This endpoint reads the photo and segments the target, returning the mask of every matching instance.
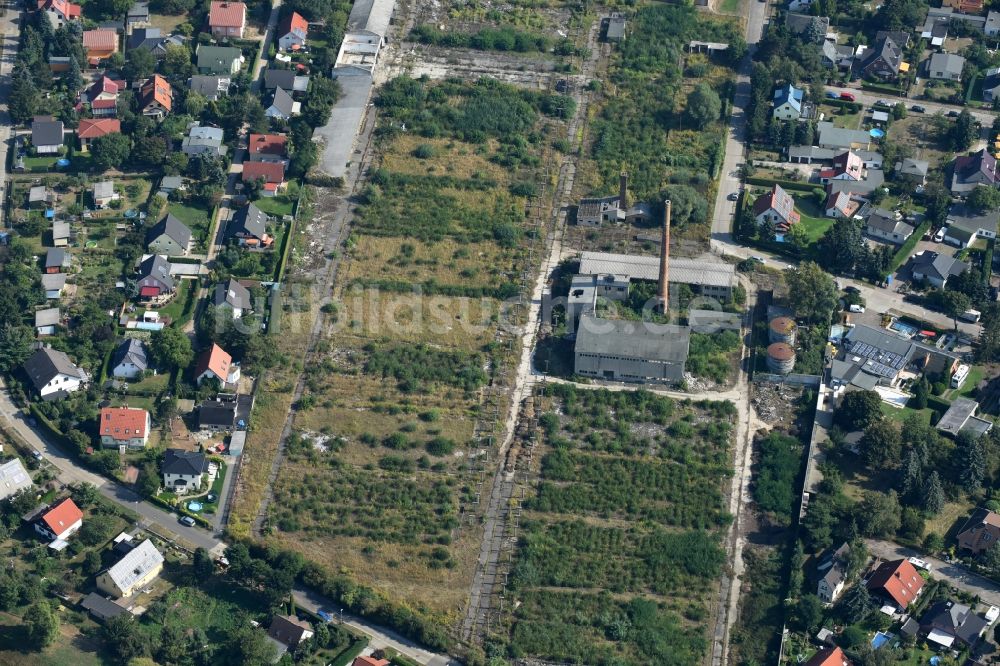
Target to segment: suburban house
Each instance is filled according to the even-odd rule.
[[[0,500],[4,500],[22,491],[32,487],[32,480],[19,458],[13,458],[1,464],[0,465]]]
[[[125,606],[108,599],[95,592],[91,592],[81,603],[81,607],[89,612],[90,615],[97,621],[103,623],[130,611]]]
[[[817,145],[821,148],[836,150],[868,150],[871,142],[871,136],[867,131],[835,127],[831,121],[821,121],[816,124],[817,136]]]
[[[32,384],[43,400],[51,400],[58,399],[78,390],[87,383],[88,378],[85,372],[74,364],[65,353],[48,347],[43,347],[36,350],[24,363],[23,367]]]
[[[118,35],[115,30],[102,28],[91,30],[85,30],[82,37],[84,49],[86,53],[87,61],[90,66],[95,67],[118,51]]]
[[[758,197],[753,206],[753,216],[758,226],[765,225],[772,225],[777,231],[786,231],[800,220],[800,215],[794,208],[794,200],[787,192],[778,185],[774,184],[771,191]]]
[[[54,542],[66,540],[82,526],[83,513],[70,497],[66,497],[53,505],[45,507],[34,516],[33,525],[36,532],[43,537]]]
[[[867,176],[862,158],[855,152],[849,150],[837,155],[833,158],[831,167],[820,170],[819,175],[821,184],[826,184],[834,180],[845,180],[857,182],[861,181]]]
[[[910,261],[911,265],[911,272],[914,280],[925,280],[934,287],[943,288],[950,277],[963,273],[969,267],[965,263],[953,257],[948,256],[942,253],[938,253],[925,250],[913,256]]]
[[[187,40],[185,36],[176,34],[164,36],[159,28],[146,27],[142,28],[136,28],[127,36],[125,41],[127,50],[137,49],[151,52],[157,60],[161,60],[165,57],[168,47],[172,45],[183,46]]]
[[[775,90],[773,97],[773,118],[781,120],[797,120],[801,118],[803,114],[803,105],[804,89],[795,88],[792,84],[787,84]]]
[[[277,644],[280,651],[294,650],[301,642],[311,638],[314,634],[311,624],[294,616],[275,615],[272,619],[267,631],[267,637]]]
[[[253,248],[267,248],[273,244],[273,237],[266,233],[266,227],[267,215],[258,209],[253,203],[239,209],[227,227],[228,234],[237,240],[240,245]]]
[[[897,212],[880,208],[876,208],[868,218],[865,229],[866,233],[873,238],[893,243],[899,245],[904,243],[914,232],[915,228],[903,220],[901,215]]]
[[[190,156],[204,154],[220,157],[226,154],[227,147],[224,143],[224,131],[220,128],[195,125],[190,128],[188,136],[182,140],[182,152]]]
[[[965,64],[965,58],[955,54],[940,52],[933,54],[928,61],[928,75],[931,79],[955,81],[961,81],[963,69]]]
[[[992,9],[988,11],[983,28],[985,36],[995,36],[1000,34],[1000,11]]]
[[[213,399],[203,402],[198,408],[198,426],[200,430],[215,432],[225,432],[233,430],[236,419],[237,401]]]
[[[150,11],[148,2],[135,2],[126,13],[124,26],[126,34],[131,33],[134,29],[145,27],[150,25]]]
[[[71,256],[64,248],[50,248],[46,251],[45,268],[45,273],[50,274],[62,272],[68,270],[71,266]]]
[[[160,120],[170,113],[172,106],[172,88],[165,78],[157,74],[155,74],[142,85],[138,100],[142,115]]]
[[[53,246],[58,247],[65,247],[69,245],[71,235],[69,222],[53,220],[51,231],[53,242]]]
[[[991,623],[983,617],[973,612],[969,606],[948,600],[942,600],[931,605],[920,618],[920,632],[926,635],[927,641],[946,648],[970,648],[976,645]]]
[[[240,319],[243,314],[252,310],[252,298],[249,290],[232,277],[224,282],[216,285],[212,303],[217,308],[225,308],[230,310],[233,319]]]
[[[849,219],[859,215],[862,209],[868,202],[864,198],[845,190],[832,192],[828,195],[824,205],[824,213],[826,217],[842,219]]]
[[[133,338],[126,338],[121,341],[112,354],[110,366],[112,376],[119,379],[135,379],[141,376],[149,367],[149,361],[145,345],[141,340]]]
[[[947,375],[958,365],[959,358],[957,354],[912,340],[902,338],[884,329],[858,324],[844,336],[842,345],[831,365],[831,384],[835,389],[849,386],[872,391],[878,386],[896,386],[903,377],[921,373],[931,373],[938,372]]]
[[[295,101],[288,92],[281,88],[275,88],[271,103],[265,109],[265,115],[270,118],[276,118],[284,120],[288,120],[299,113],[300,107],[300,103]]]
[[[872,594],[880,597],[893,604],[901,610],[905,610],[909,604],[917,598],[921,591],[925,581],[910,562],[905,559],[892,561],[887,561],[878,566],[867,581],[867,587]]]
[[[28,192],[27,203],[29,209],[36,209],[45,208],[54,203],[55,197],[54,193],[43,185],[37,185],[31,187]]]
[[[288,163],[287,150],[287,136],[282,134],[250,134],[248,140],[248,150],[250,161],[275,162]]]
[[[984,148],[972,154],[958,157],[954,161],[950,191],[953,195],[963,197],[973,190],[977,185],[996,186],[998,181],[996,158]]]
[[[807,35],[811,32],[815,34],[825,36],[829,30],[830,18],[823,16],[814,16],[790,12],[785,15],[785,24],[791,34],[802,35]]]
[[[143,448],[147,445],[151,428],[150,415],[145,409],[122,407],[105,407],[100,410],[98,430],[102,446],[107,447],[113,447],[124,446],[130,448]]]
[[[1000,100],[1000,67],[993,67],[985,70],[983,74],[982,93],[984,103],[991,104],[996,101]],[[998,23],[1000,23],[1000,13],[997,13]]]
[[[956,203],[950,207],[946,221],[947,225],[944,242],[962,248],[968,247],[978,238],[995,239],[1000,221],[1000,211],[995,209],[979,212],[972,209],[964,204]]]
[[[126,85],[124,81],[116,80],[105,74],[100,76],[84,93],[83,97],[90,106],[92,114],[96,117],[113,117],[117,115],[117,99],[120,92],[125,89]]]
[[[170,264],[163,255],[152,254],[143,259],[139,265],[137,286],[139,299],[150,301],[155,301],[166,296],[172,296],[175,291],[175,284],[170,272]]]
[[[296,12],[293,12],[285,16],[278,26],[277,37],[279,50],[284,51],[295,51],[300,49],[305,46],[308,32],[308,24],[305,18]]]
[[[949,24],[948,20],[935,16],[928,15],[923,26],[919,29],[921,39],[925,40],[931,47],[942,47],[948,36],[948,32]]]
[[[49,116],[36,116],[31,125],[31,142],[37,154],[42,155],[59,153],[63,147],[64,133],[64,126],[62,120],[56,120]]]
[[[240,375],[240,368],[238,364],[233,363],[231,355],[217,345],[213,343],[211,347],[202,352],[198,359],[195,371],[195,381],[199,386],[205,379],[214,379],[224,386],[238,382]]]
[[[960,549],[969,551],[974,555],[979,555],[987,550],[1000,539],[1000,515],[985,508],[977,508],[958,534],[956,538]]]
[[[915,187],[923,187],[926,183],[926,179],[929,168],[929,162],[925,160],[920,160],[912,158],[904,158],[901,162],[897,163],[895,167],[896,174],[898,179],[906,181]]]
[[[116,201],[120,199],[120,194],[116,192],[112,181],[107,180],[94,183],[91,189],[92,198],[95,208],[100,209],[106,208]]]
[[[84,119],[80,120],[77,131],[77,135],[80,142],[81,150],[86,153],[89,150],[91,142],[95,139],[111,134],[121,134],[121,124],[119,120],[115,118],[104,118],[98,119],[94,119]]]
[[[984,6],[984,0],[942,0],[942,7],[950,8],[963,14],[977,15],[982,13]]]
[[[284,184],[284,164],[273,162],[244,162],[241,177],[243,183],[258,181],[262,182],[261,196],[275,196]]]
[[[80,5],[74,4],[65,0],[38,0],[37,7],[39,11],[45,14],[54,30],[63,27],[66,23],[80,20],[82,8]]]
[[[218,75],[193,75],[189,81],[189,89],[193,92],[200,94],[210,101],[215,101],[228,94],[232,81],[231,77]]]
[[[197,71],[203,75],[233,75],[239,73],[244,59],[240,49],[233,47],[199,45],[196,50]]]
[[[847,563],[850,552],[850,545],[846,542],[836,549],[827,553],[817,567],[817,595],[822,602],[829,604],[834,603],[843,590],[847,581]]]
[[[157,193],[167,199],[176,191],[182,191],[187,189],[182,176],[164,176],[161,180]]]
[[[264,88],[269,91],[279,88],[294,92],[307,92],[310,78],[308,75],[298,75],[293,70],[287,69],[267,69],[264,74]]]
[[[988,433],[993,428],[993,421],[976,416],[979,406],[978,402],[970,398],[961,397],[955,399],[937,422],[936,427],[941,432],[957,437],[960,432],[965,432],[977,439]]]
[[[158,577],[162,570],[165,559],[148,538],[137,546],[125,554],[120,560],[97,577],[96,582],[97,587],[101,592],[120,598],[127,598],[132,596],[137,592],[147,587]]]
[[[164,480],[164,488],[179,494],[185,494],[190,490],[199,488],[207,468],[207,460],[204,453],[188,451],[180,449],[168,448],[165,452],[161,470]]]
[[[38,337],[54,335],[56,332],[61,321],[61,314],[59,308],[46,308],[35,311],[34,316],[34,326]]]
[[[823,648],[801,666],[852,666],[852,662],[848,659],[842,649],[837,646]]]
[[[242,38],[246,24],[246,6],[243,2],[215,1],[211,2],[208,19],[208,23],[212,36],[216,38]]]
[[[625,39],[626,18],[620,13],[615,12],[601,22],[606,23],[605,34],[606,41],[614,43],[619,43]]]
[[[46,274],[40,276],[42,287],[45,292],[46,299],[60,299],[66,284],[66,274],[60,273]]]
[[[873,46],[865,50],[854,62],[853,72],[860,77],[888,81],[895,80],[900,72],[908,69],[908,65],[903,60],[903,49],[906,45],[898,42],[895,35],[884,33],[879,33]]]
[[[169,213],[148,231],[146,238],[147,246],[150,252],[158,255],[173,256],[186,256],[190,250],[193,234],[187,226],[173,215]]]

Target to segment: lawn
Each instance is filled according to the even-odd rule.
[[[943,397],[949,400],[953,400],[959,397],[973,397],[978,385],[985,377],[985,370],[982,366],[974,365],[970,369],[968,375],[962,384],[958,389],[950,389],[943,394]]]
[[[799,223],[805,232],[811,246],[815,244],[833,224],[835,219],[824,217],[823,212],[810,195],[801,194],[795,197],[796,209],[800,214],[801,218]]]
[[[190,293],[193,290],[197,291],[197,284],[196,280],[184,279],[176,279],[176,295],[172,301],[166,306],[159,310],[160,316],[169,317],[172,323],[177,322],[185,318],[193,307],[193,303],[194,299]]]
[[[722,0],[719,6],[719,11],[722,13],[737,14],[740,10],[741,0]]]
[[[27,171],[37,171],[41,170],[46,171],[54,169],[56,160],[61,157],[57,155],[48,155],[35,157],[25,156],[23,159],[24,166]]]
[[[167,373],[161,373],[147,377],[135,382],[129,382],[129,386],[128,393],[133,395],[144,394],[158,394],[165,390],[169,382],[169,372]]]
[[[209,492],[214,493],[216,500],[211,502],[207,500],[207,496],[198,498],[198,500],[204,504],[203,513],[214,513],[218,507],[218,503],[221,493],[227,469],[225,463],[219,462],[219,470]]]
[[[203,209],[177,202],[170,202],[168,206],[168,213],[172,214],[190,228],[197,243],[201,244],[205,241],[210,231],[211,221],[211,211],[207,211]]]
[[[255,206],[263,212],[280,220],[284,215],[292,215],[296,203],[299,197],[299,188],[298,183],[294,181],[290,181],[287,185],[285,192],[277,196],[271,197],[263,197],[253,202]]]
[[[824,120],[832,122],[837,127],[852,129],[856,129],[860,126],[863,110],[851,113],[844,107],[825,104],[820,104],[818,111],[824,113]]]

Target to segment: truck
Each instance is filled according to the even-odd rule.
[[[973,323],[979,323],[981,316],[981,312],[977,310],[973,309],[969,309],[964,312],[959,316],[962,320]]]
[[[856,101],[855,95],[852,93],[844,91],[845,92],[840,92],[839,97],[842,100],[852,102]]]

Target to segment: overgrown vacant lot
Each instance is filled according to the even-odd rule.
[[[589,391],[559,384],[548,387],[543,401],[546,411],[539,420],[543,438],[540,480],[536,493],[528,499],[513,579],[514,598],[521,603],[513,614],[509,648],[511,656],[531,656],[550,661],[599,664],[700,664],[707,647],[706,631],[710,598],[725,558],[719,534],[730,519],[725,510],[722,488],[729,471],[729,447],[736,408],[729,402],[680,402],[646,392]]]
[[[536,183],[565,106],[560,97],[522,90],[492,81],[434,83],[401,77],[380,90],[379,152],[342,265],[326,330],[314,358],[305,369],[307,386],[295,420],[296,431],[277,482],[268,520],[269,537],[439,619],[444,626],[453,627],[466,603],[481,534],[475,501],[483,469],[496,461],[474,437],[476,423],[484,411],[484,389],[498,383],[502,344],[496,344],[501,298],[515,293],[533,231],[526,215],[528,198],[544,193]]]

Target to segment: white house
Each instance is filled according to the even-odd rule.
[[[106,594],[121,598],[131,597],[137,591],[143,589],[156,579],[162,570],[165,559],[148,538],[137,546],[125,554],[117,563],[98,576],[96,583],[99,590]]]
[[[47,347],[43,347],[36,350],[23,366],[26,373],[43,400],[50,400],[58,398],[78,390],[87,383],[87,376],[85,372],[73,364],[65,353]]]
[[[802,115],[804,90],[793,87],[790,83],[774,91],[773,103],[774,107],[773,112],[773,118],[781,120],[798,120]]]
[[[304,18],[296,12],[292,12],[281,22],[278,28],[278,45],[280,50],[285,51],[295,51],[300,49],[305,46],[308,29],[308,24],[305,18]]]
[[[180,449],[166,449],[161,469],[165,488],[177,494],[185,494],[193,489],[198,489],[201,483],[207,467],[207,461],[204,453],[187,451]]]
[[[113,354],[111,362],[112,374],[116,379],[135,379],[141,376],[149,366],[146,350],[142,341],[134,338],[127,338],[120,343]]]
[[[104,407],[99,412],[98,432],[103,447],[118,447],[123,446],[134,449],[143,448],[147,445],[151,428],[150,414],[143,409],[124,407]]]
[[[38,514],[33,522],[36,532],[43,537],[52,541],[64,541],[74,533],[79,530],[82,525],[83,514],[71,498],[67,497],[54,505],[45,508]]]

